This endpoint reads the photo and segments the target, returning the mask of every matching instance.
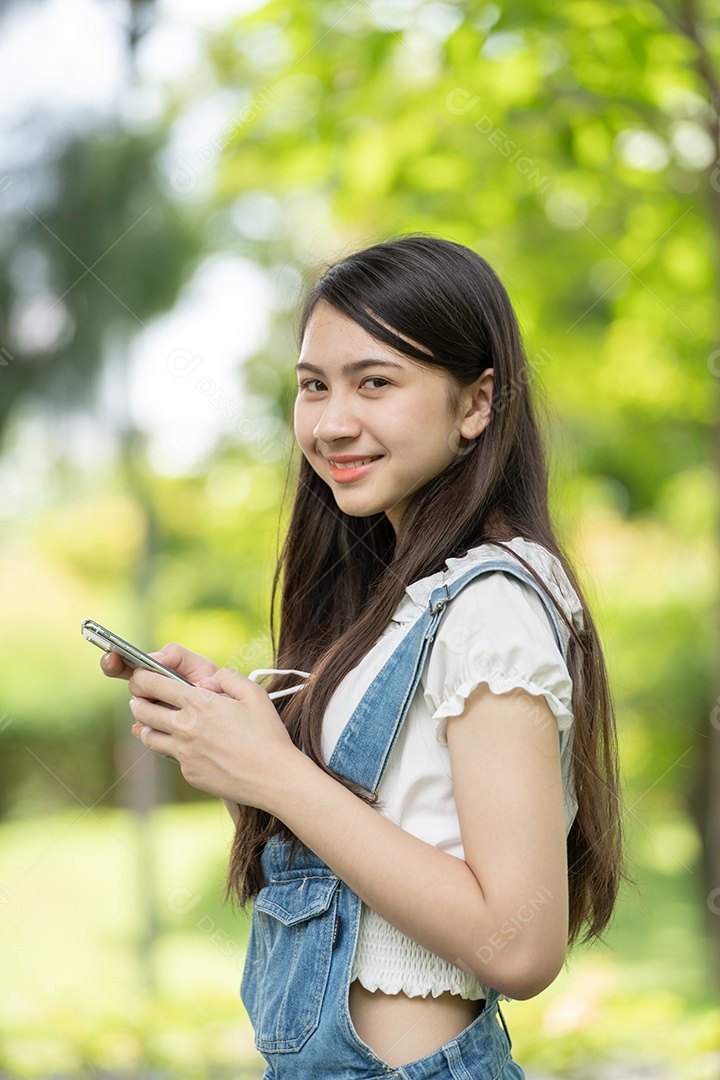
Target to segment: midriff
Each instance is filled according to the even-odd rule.
[[[360,1038],[383,1060],[394,1067],[402,1066],[430,1053],[459,1034],[479,1016],[484,1006],[484,1000],[467,1000],[447,991],[436,997],[409,997],[402,992],[390,995],[379,990],[369,991],[357,980],[353,980],[349,992],[349,1009],[352,1022]]]

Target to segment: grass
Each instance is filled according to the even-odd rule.
[[[13,1077],[89,1077],[103,1072],[119,1076],[260,1077],[263,1066],[238,994],[249,920],[221,903],[231,823],[219,803],[159,808],[150,818],[137,819],[125,811],[73,811],[0,825],[0,1070]],[[597,1063],[641,1063],[674,1080],[708,1080],[720,1073],[720,1014],[710,976],[709,945],[694,873],[658,855],[659,846],[631,836],[641,897],[626,893],[605,946],[579,949],[552,986],[535,999],[502,1006],[513,1040],[513,1054],[530,1076],[592,1077]],[[667,823],[676,853],[688,868],[692,843],[676,822]],[[661,835],[662,823],[653,823],[654,835]]]

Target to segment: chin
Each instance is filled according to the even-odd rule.
[[[367,517],[379,514],[383,512],[383,507],[368,503],[362,503],[356,500],[338,498],[336,493],[335,498],[336,505],[342,512],[351,517]]]
[[[351,506],[345,506],[337,502],[338,509],[348,516],[353,517],[368,517],[380,513],[381,511],[371,508],[358,507],[357,505]]]

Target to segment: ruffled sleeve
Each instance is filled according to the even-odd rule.
[[[446,717],[463,713],[467,698],[479,684],[486,683],[493,693],[500,694],[519,688],[534,696],[543,696],[557,719],[560,733],[568,730],[572,723],[572,683],[545,607],[534,589],[511,575],[493,571],[472,581],[452,600],[440,622],[425,669],[422,683],[425,699],[435,723],[438,740],[446,746]]]

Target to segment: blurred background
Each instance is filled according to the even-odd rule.
[[[600,624],[616,697],[623,768],[623,817],[637,889],[626,890],[605,944],[575,950],[558,980],[536,999],[506,1005],[515,1056],[531,1079],[720,1077],[720,704],[718,567],[720,170],[720,3],[716,0],[580,0],[498,3],[469,0],[202,0],[5,0],[0,15],[0,1077],[261,1077],[262,1067],[238,993],[249,921],[221,903],[231,827],[223,806],[186,786],[173,764],[139,754],[124,686],[100,677],[99,652],[80,638],[80,621],[90,616],[150,650],[172,639],[246,673],[271,662],[270,584],[283,523],[283,483],[292,444],[294,313],[305,282],[328,261],[399,232],[426,231],[470,245],[498,270],[518,311],[552,452],[552,512]]]

